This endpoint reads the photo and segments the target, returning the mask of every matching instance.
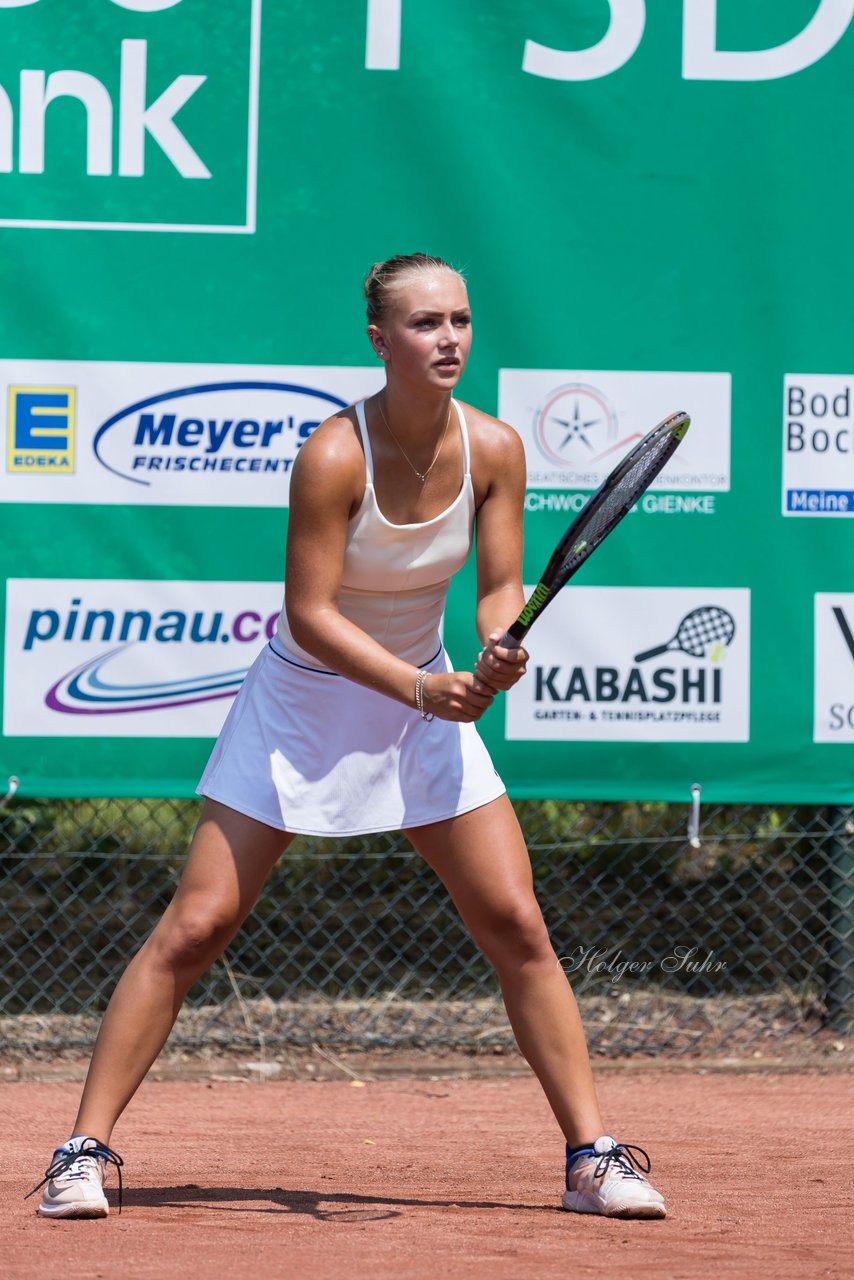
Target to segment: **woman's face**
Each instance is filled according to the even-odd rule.
[[[468,358],[472,339],[471,315],[465,283],[456,272],[445,268],[428,272],[418,271],[403,277],[391,287],[388,308],[380,325],[371,325],[368,330],[373,346],[385,363],[389,374],[413,384],[451,390],[459,381]]]

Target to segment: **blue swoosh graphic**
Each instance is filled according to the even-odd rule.
[[[45,695],[45,703],[51,710],[78,715],[118,714],[169,708],[234,696],[239,688],[247,670],[216,673],[188,680],[127,686],[107,684],[99,679],[99,672],[111,659],[132,645],[124,645],[92,658],[59,678]],[[117,691],[111,698],[87,691],[82,683],[85,679],[94,688]]]

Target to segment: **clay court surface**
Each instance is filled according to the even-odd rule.
[[[599,1276],[674,1278],[837,1277],[852,1276],[852,1082],[850,1074],[809,1071],[771,1075],[627,1068],[598,1076],[603,1109],[616,1136],[647,1148],[670,1214],[664,1222],[611,1221],[560,1212],[562,1145],[534,1078],[378,1080],[359,1087],[346,1080],[309,1082],[157,1081],[144,1085],[113,1137],[125,1161],[125,1210],[100,1221],[44,1221],[34,1214],[35,1199],[21,1199],[45,1169],[53,1144],[64,1137],[79,1094],[78,1083],[15,1082],[1,1085],[4,1145],[0,1273],[11,1280],[52,1277],[299,1277],[308,1280],[381,1280]]]

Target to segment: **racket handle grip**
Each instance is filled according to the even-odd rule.
[[[634,659],[635,663],[642,662],[650,658],[658,656],[668,651],[671,646],[668,644],[656,646],[648,650],[636,655]]]
[[[498,642],[497,646],[512,649],[520,647],[522,640],[527,632],[528,628],[517,621],[509,628]]]

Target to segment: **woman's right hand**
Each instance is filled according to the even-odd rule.
[[[462,722],[471,722],[478,719],[493,701],[494,691],[469,672],[429,673],[423,684],[423,695],[424,711],[444,720]]]

